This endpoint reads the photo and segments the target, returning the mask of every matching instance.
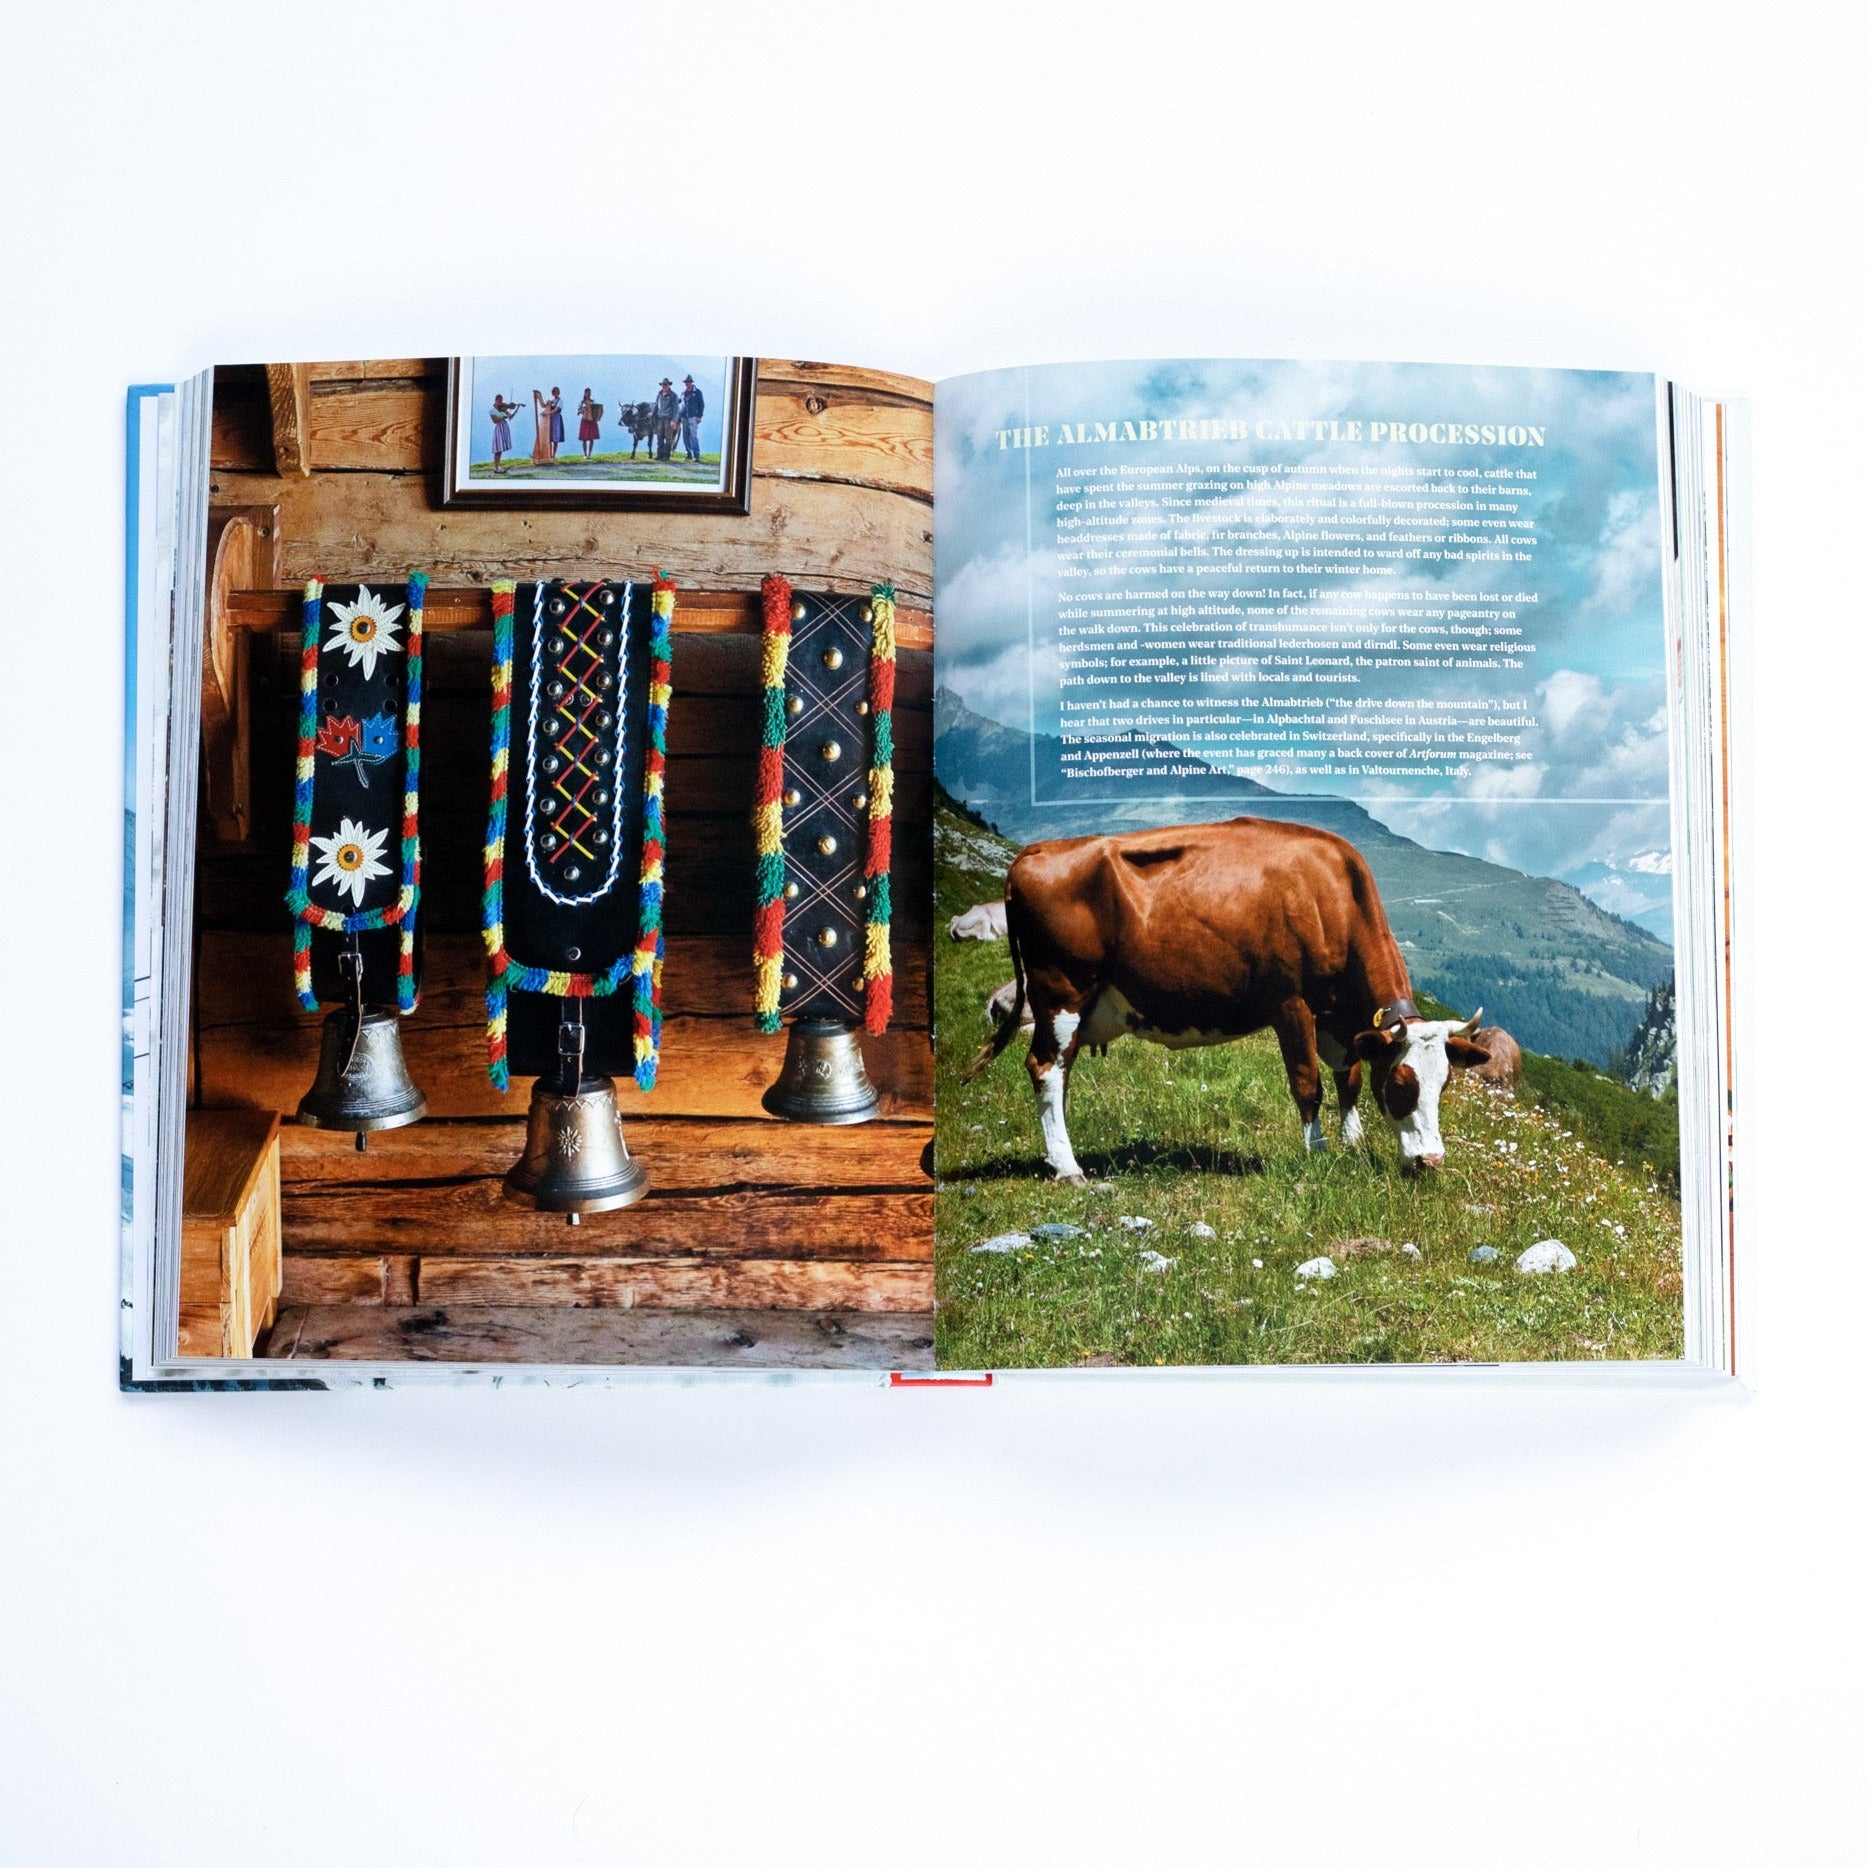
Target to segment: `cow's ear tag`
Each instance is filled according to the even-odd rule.
[[[1386,1007],[1378,1007],[1373,1014],[1372,1027],[1378,1031],[1382,1028],[1386,1012]]]

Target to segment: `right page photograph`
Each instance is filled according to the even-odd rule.
[[[1383,364],[1161,361],[1006,369],[940,383],[935,418],[936,1348],[942,1369],[1678,1359],[1684,1352],[1666,574],[1672,550],[1665,404],[1648,374]]]

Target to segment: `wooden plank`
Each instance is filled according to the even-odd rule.
[[[754,471],[778,478],[802,478],[895,492],[928,503],[932,497],[932,410],[928,405],[885,400],[845,386],[801,386],[758,394],[754,418]],[[407,381],[314,384],[309,406],[310,464],[320,471],[433,472],[439,454],[441,389]]]
[[[841,388],[911,403],[923,403],[932,411],[935,385],[929,380],[873,368],[805,360],[761,358],[758,367],[758,379],[762,390],[773,386],[799,387],[827,393]]]
[[[440,587],[484,584],[494,577],[560,576],[568,565],[591,577],[640,576],[654,567],[697,589],[755,592],[766,574],[778,573],[810,588],[859,595],[881,580],[893,581],[909,598],[931,599],[931,514],[928,504],[902,493],[754,474],[748,516],[587,511],[436,511],[424,475],[371,472],[283,477],[216,468],[210,496],[220,504],[279,504],[283,574],[289,585],[317,576],[329,582],[403,579],[411,567],[424,568]]]
[[[445,386],[447,360],[442,357],[362,360],[314,361],[307,365],[315,394],[370,384],[430,383],[438,387]]]
[[[665,1022],[663,1057],[652,1105],[626,1084],[620,1090],[626,1122],[636,1107],[666,1115],[762,1118],[761,1097],[780,1072],[785,1046],[784,1034],[761,1035],[740,1019],[674,1017]],[[197,1051],[198,1080],[203,1098],[224,1106],[293,1111],[315,1075],[318,1045],[316,1027],[237,1026],[203,1034]],[[426,1095],[434,1117],[497,1116],[524,1109],[530,1080],[516,1078],[511,1095],[502,1098],[486,1077],[484,1029],[479,1023],[431,1026],[419,1012],[402,1027],[402,1048],[410,1073]],[[887,1117],[931,1118],[933,1072],[926,1032],[894,1029],[862,1040],[868,1073],[882,1097],[882,1112]]]
[[[309,366],[301,363],[268,363],[265,367],[271,417],[272,454],[277,474],[308,476],[312,470],[308,417],[309,391]]]
[[[895,1265],[858,1262],[715,1261],[655,1259],[450,1259],[422,1258],[418,1286],[423,1303],[634,1309],[744,1308],[770,1310],[826,1309],[863,1312],[926,1312],[933,1306],[933,1265]]]
[[[757,475],[818,480],[893,491],[931,504],[933,492],[933,426],[931,406],[876,401],[869,394],[841,386],[800,386],[791,389],[761,388],[755,411],[753,466]]]
[[[651,1167],[654,1194],[761,1190],[825,1194],[856,1190],[926,1192],[930,1183],[923,1159],[931,1129],[925,1123],[885,1122],[843,1127],[776,1122],[772,1119],[711,1121],[626,1112],[628,1145]],[[432,1184],[504,1175],[524,1146],[523,1110],[514,1109],[510,1120],[430,1121],[372,1135],[367,1153],[359,1156],[347,1135],[286,1124],[280,1130],[282,1175],[294,1191],[316,1184],[362,1189],[389,1184],[410,1193]]]
[[[291,935],[284,930],[252,932],[209,929],[201,933],[195,1009],[196,1024],[204,1032],[230,1025],[264,1023],[316,1029],[323,1015],[300,1011],[291,986]],[[748,938],[740,935],[687,935],[670,939],[663,1005],[668,1016],[752,1017],[754,1008]],[[484,1016],[485,955],[479,935],[448,931],[429,935],[424,946],[423,1010],[417,1016],[432,1022],[474,1025]],[[896,1021],[901,1028],[925,1031],[928,943],[902,940],[892,945],[896,984]]]
[[[400,470],[423,475],[433,471],[439,455],[438,415],[442,391],[404,383],[338,384],[327,381],[314,384],[309,402],[309,444],[311,465],[321,472]]]
[[[693,1258],[722,1263],[749,1260],[932,1263],[932,1192],[837,1193],[742,1190],[705,1194],[655,1191],[656,1176],[666,1162],[642,1153],[652,1183],[649,1197],[622,1212],[587,1217],[582,1226],[506,1199],[496,1177],[412,1187],[311,1182],[286,1184],[282,1199],[287,1260],[304,1255],[351,1257],[408,1253],[466,1258],[564,1255],[571,1240],[580,1256]],[[519,1159],[519,1136],[505,1164]]]
[[[283,1261],[282,1302],[284,1306],[311,1304],[383,1304],[389,1260],[380,1254],[348,1257],[309,1257],[288,1250]]]
[[[932,1369],[934,1321],[930,1310],[896,1313],[619,1309],[423,1305],[415,1308],[294,1306],[281,1313],[266,1353],[291,1359],[480,1364],[609,1365],[742,1369]]]

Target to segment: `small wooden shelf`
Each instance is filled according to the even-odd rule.
[[[274,1319],[281,1287],[280,1117],[274,1112],[249,1109],[190,1110],[186,1131],[180,1295],[180,1355],[248,1358]]]

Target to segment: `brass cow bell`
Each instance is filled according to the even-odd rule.
[[[803,1018],[789,1025],[785,1057],[779,1076],[761,1100],[769,1113],[790,1120],[830,1125],[846,1125],[870,1121],[880,1113],[881,1099],[867,1076],[859,1040],[851,1026],[830,1018]]]
[[[571,1001],[559,1026],[559,1068],[554,1082],[542,1076],[534,1083],[524,1153],[502,1183],[506,1197],[544,1211],[565,1213],[569,1224],[578,1225],[583,1214],[616,1210],[635,1204],[649,1190],[646,1170],[628,1154],[613,1078],[583,1073],[586,1034],[580,1001]]]
[[[565,1213],[570,1224],[578,1224],[582,1214],[617,1210],[638,1202],[648,1190],[648,1178],[643,1166],[628,1154],[611,1077],[583,1076],[571,1092],[538,1078],[532,1091],[525,1151],[503,1182],[506,1197],[544,1211]]]
[[[364,1149],[366,1133],[413,1124],[426,1114],[426,1098],[409,1076],[401,1047],[398,1014],[384,1008],[343,1006],[327,1015],[322,1028],[320,1058],[316,1079],[298,1107],[296,1120],[303,1125],[356,1133],[358,1150]]]

